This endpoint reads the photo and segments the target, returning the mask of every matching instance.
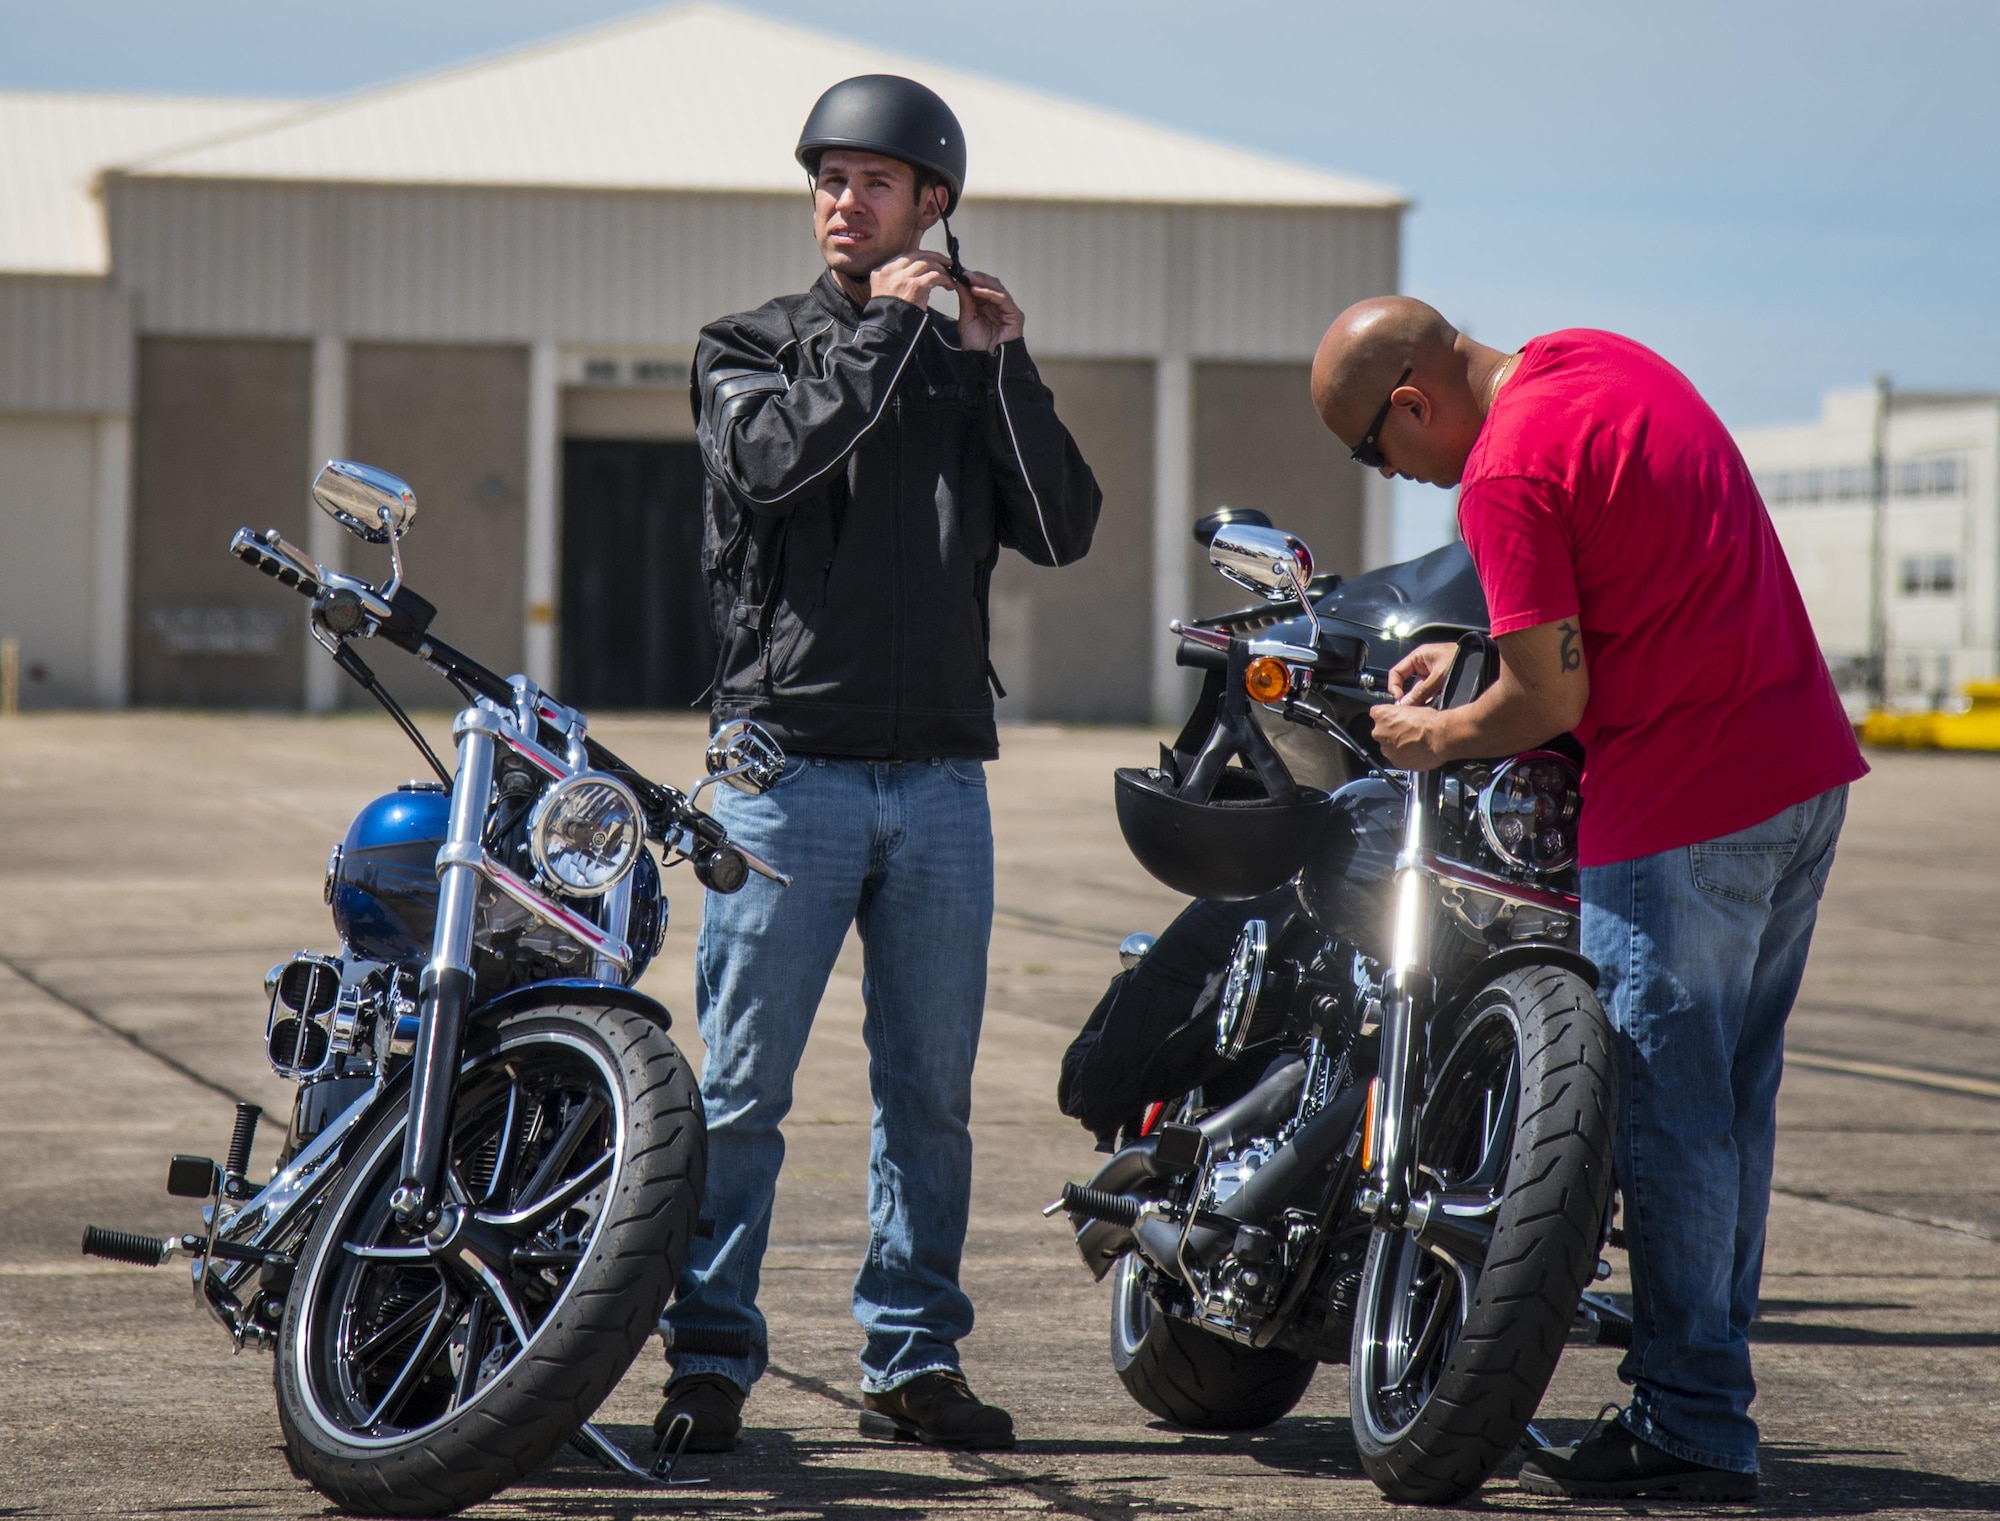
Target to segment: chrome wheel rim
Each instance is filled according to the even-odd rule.
[[[387,1204],[400,1172],[403,1126],[396,1125],[352,1165],[364,1181],[345,1192],[304,1283],[292,1356],[305,1407],[328,1434],[349,1447],[385,1447],[411,1441],[457,1418],[502,1382],[565,1302],[595,1242],[621,1175],[626,1115],[616,1070],[588,1042],[546,1030],[515,1036],[464,1069],[454,1107],[444,1217],[427,1233],[398,1226]]]
[[[1121,1366],[1137,1354],[1158,1315],[1158,1309],[1146,1288],[1146,1271],[1137,1253],[1129,1251],[1119,1258],[1113,1270],[1113,1287],[1111,1329],[1114,1354]]]
[[[1390,1446],[1412,1429],[1442,1379],[1472,1308],[1505,1192],[1520,1092],[1519,1030],[1511,1005],[1495,1002],[1479,1014],[1459,1035],[1420,1111],[1416,1128],[1416,1193],[1433,1201],[1429,1218],[1413,1226],[1377,1229],[1362,1282],[1354,1352],[1359,1403],[1354,1415],[1375,1445]]]

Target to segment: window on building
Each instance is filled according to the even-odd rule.
[[[1901,561],[1901,592],[1907,597],[1956,595],[1959,581],[1957,555],[1947,553],[1904,556]]]
[[[1953,495],[1962,490],[1966,473],[1963,462],[1958,455],[1937,455],[1928,460],[1928,482],[1931,493],[1938,495]]]
[[[1864,465],[1849,465],[1840,467],[1835,474],[1836,483],[1835,494],[1841,500],[1865,499],[1872,496],[1872,468]]]

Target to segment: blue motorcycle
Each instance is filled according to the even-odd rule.
[[[588,735],[586,719],[521,676],[498,676],[430,632],[436,609],[405,584],[400,544],[417,507],[407,484],[367,465],[334,460],[313,483],[316,504],[365,541],[388,547],[392,574],[382,586],[320,566],[273,530],[236,533],[231,552],[310,600],[312,636],[401,726],[436,774],[369,802],[331,853],[324,888],[341,944],[337,954],[300,953],[267,974],[266,1048],[275,1071],[299,1085],[285,1142],[267,1183],[246,1176],[260,1111],[241,1104],[226,1161],[175,1156],[168,1192],[203,1201],[201,1230],[166,1239],[89,1227],[84,1252],[147,1266],[189,1258],[196,1298],[242,1346],[275,1350],[278,1412],[292,1468],[344,1511],[435,1516],[478,1502],[525,1476],[568,1441],[627,1474],[661,1479],[671,1469],[673,1431],[652,1464],[639,1465],[587,1423],[653,1332],[699,1227],[707,1142],[697,1086],[661,1006],[633,987],[662,944],[668,913],[651,841],[714,892],[735,892],[753,873],[788,880],[738,845],[696,803],[712,783],[760,793],[785,763],[777,744],[747,721],[721,726],[706,753],[708,775],[688,794],[647,780]],[[449,769],[355,648],[370,637],[411,652],[461,694]]]

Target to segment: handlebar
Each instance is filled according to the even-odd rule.
[[[365,616],[375,621],[374,633],[413,654],[461,688],[512,711],[517,696],[512,682],[427,631],[436,611],[426,600],[399,584],[387,598],[368,582],[320,567],[307,552],[285,540],[275,527],[260,533],[242,527],[231,537],[230,553],[315,603],[315,610],[340,641],[363,628]],[[734,851],[750,870],[788,885],[791,879],[730,840],[725,830],[675,787],[651,781],[587,733],[584,746],[589,765],[624,782],[639,797],[651,834],[664,841],[685,828],[706,852]],[[538,720],[536,740],[552,739],[558,753],[569,739],[543,716]],[[428,753],[404,716],[390,710]],[[342,644],[335,658],[349,654]]]
[[[309,599],[317,598],[324,590],[324,572],[306,553],[284,539],[274,527],[259,535],[244,527],[237,531],[230,543],[230,552],[265,574],[296,590]]]

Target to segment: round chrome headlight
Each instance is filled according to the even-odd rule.
[[[1569,868],[1576,860],[1578,829],[1582,804],[1578,771],[1566,757],[1551,751],[1530,751],[1498,766],[1478,799],[1479,819],[1488,845],[1509,865],[1542,874]]]
[[[590,898],[610,891],[633,869],[644,843],[644,818],[638,799],[625,784],[603,773],[588,772],[563,779],[548,790],[536,805],[530,819],[529,838],[533,861],[541,877],[560,892]]]

